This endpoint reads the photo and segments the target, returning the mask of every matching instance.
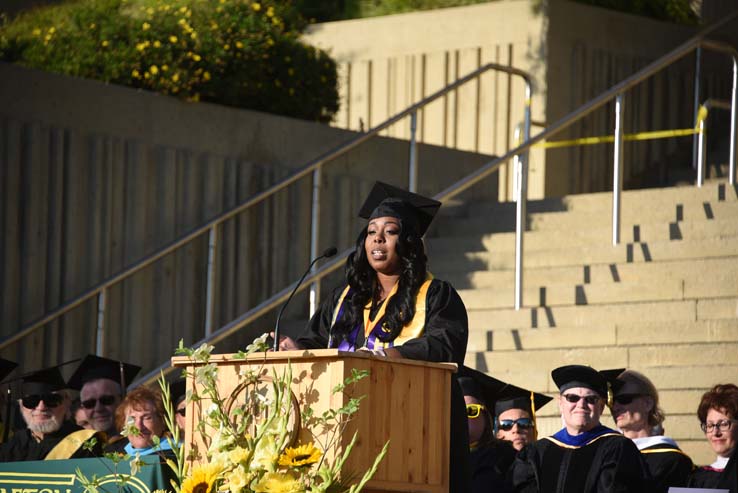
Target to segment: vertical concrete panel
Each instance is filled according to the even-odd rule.
[[[5,336],[12,334],[22,323],[20,315],[20,299],[21,253],[20,249],[21,241],[21,199],[20,195],[21,185],[21,126],[19,122],[8,119],[3,121],[3,152],[0,156],[2,160],[0,175],[2,179],[2,196],[0,200],[2,204],[2,221],[4,236],[0,246],[2,253],[2,295],[0,299],[0,305],[5,323],[0,324],[0,329]]]
[[[444,96],[426,106],[423,112],[423,142],[430,144],[443,145],[444,135],[446,109],[447,105],[447,96]],[[428,96],[434,93],[446,85],[446,54],[445,52],[425,53],[425,95]]]
[[[156,262],[154,273],[154,290],[158,295],[158,302],[155,306],[153,329],[156,336],[157,353],[161,354],[168,348],[175,347],[177,327],[175,323],[175,314],[183,304],[192,300],[181,300],[177,298],[176,287],[178,283],[176,258],[171,254]],[[156,170],[155,183],[156,192],[154,206],[157,237],[157,246],[166,245],[177,238],[176,224],[177,207],[176,195],[177,183],[176,150],[170,147],[163,147],[158,150],[154,164]]]
[[[476,141],[478,106],[479,102],[477,89],[478,85],[478,80],[467,82],[458,89],[457,94],[458,103],[456,111],[455,136],[455,148],[467,150],[471,151],[475,150]],[[458,55],[458,62],[457,66],[458,74],[462,76],[471,72],[479,68],[479,62],[478,51],[475,47],[459,50]]]

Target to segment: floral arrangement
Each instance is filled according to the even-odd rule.
[[[218,386],[218,367],[209,361],[214,346],[204,344],[196,349],[184,348],[181,341],[177,353],[189,357],[198,364],[190,377],[195,379],[197,392],[188,391],[187,401],[199,403],[203,411],[196,429],[208,450],[192,450],[208,461],[187,470],[181,448],[175,451],[179,460],[170,462],[181,482],[177,489],[178,493],[214,493],[219,490],[234,493],[358,493],[373,475],[387,451],[388,442],[372,464],[356,484],[347,484],[353,479],[342,474],[342,468],[357,440],[357,434],[341,452],[336,449],[346,426],[358,409],[361,398],[351,396],[343,407],[315,415],[308,406],[302,411],[290,389],[292,378],[290,366],[283,374],[267,374],[263,366],[250,370],[241,370],[238,375],[239,383],[231,395],[221,395]],[[269,349],[266,333],[235,356],[241,358]],[[354,383],[367,376],[368,372],[355,370],[344,382],[334,388],[332,392],[348,392]],[[301,419],[313,440],[297,444],[294,422]],[[173,410],[169,409],[169,425],[174,424]],[[326,451],[332,451],[335,457],[332,461],[327,459]],[[311,431],[318,429],[323,430],[322,439]]]

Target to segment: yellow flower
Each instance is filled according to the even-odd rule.
[[[190,34],[190,36],[192,39],[196,39],[197,35],[198,34],[194,31],[193,30]]]
[[[308,444],[303,444],[293,448],[289,447],[285,449],[284,453],[280,456],[278,461],[279,465],[289,467],[298,467],[312,464],[319,461],[322,453],[319,449],[315,447],[313,443]]]
[[[179,74],[178,73],[174,73],[176,74],[172,75],[172,81],[174,82],[178,82],[179,78]]]
[[[34,30],[33,28],[32,34],[35,36],[40,36],[41,34],[41,30],[39,28],[35,28]]]
[[[199,54],[193,53],[191,56],[192,60],[196,61],[197,62],[201,60],[201,56]]]
[[[237,447],[229,452],[229,458],[232,463],[238,464],[244,462],[248,459],[249,455],[249,451],[241,447]]]
[[[181,493],[213,493],[214,489],[214,485],[218,477],[222,470],[220,466],[211,464],[195,466],[192,470],[190,476],[183,481],[180,489]]]
[[[155,48],[159,48],[161,46],[161,42],[157,40],[155,40],[153,44],[153,45]]]
[[[203,74],[203,78],[205,81],[209,81],[211,78],[211,74],[207,71],[206,70]]]
[[[226,43],[226,44],[223,45],[223,49],[227,51],[230,49],[230,45]]]
[[[90,28],[91,30],[96,28],[96,24],[95,23],[91,23],[89,26],[89,30]]]
[[[251,8],[256,12],[260,11],[261,9],[261,5],[257,2],[255,2],[251,4]]]
[[[140,72],[137,70],[135,68],[132,72],[132,77],[136,78],[140,78]]]
[[[304,489],[299,481],[289,474],[283,473],[267,473],[254,487],[254,492],[259,493],[300,493],[304,492]]]
[[[159,70],[157,66],[155,65],[151,65],[149,69],[149,70],[152,75],[156,75],[157,74]]]
[[[166,72],[167,70],[168,72],[168,65],[164,64],[163,66],[162,64],[161,70]]]
[[[146,47],[145,43],[137,43],[136,48],[139,51],[143,51]]]
[[[225,476],[228,486],[229,491],[232,493],[238,493],[249,484],[252,478],[253,474],[248,474],[243,467],[239,466]]]
[[[49,34],[53,34],[55,31],[56,30],[53,26],[49,28],[48,31]]]
[[[241,49],[242,47],[243,49],[243,43],[241,41],[237,41],[235,44],[237,48]]]
[[[175,43],[179,40],[178,39],[176,36],[172,35],[169,38],[170,43],[174,44]]]
[[[109,44],[110,43],[106,40],[103,40],[101,43],[101,44],[103,47],[107,47]]]
[[[142,25],[142,29],[145,31],[149,29],[151,26],[148,22],[144,22]]]
[[[152,15],[154,14],[154,9],[150,7],[146,9],[147,14]]]
[[[274,14],[274,8],[272,6],[268,7],[268,8],[266,13],[267,17],[272,17]]]

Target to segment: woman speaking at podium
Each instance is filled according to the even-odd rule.
[[[463,364],[468,338],[468,321],[465,307],[459,295],[449,283],[434,278],[427,268],[427,259],[422,238],[440,207],[439,202],[377,181],[358,214],[369,221],[359,235],[354,252],[349,255],[346,265],[346,285],[338,288],[321,305],[301,335],[294,340],[286,336],[280,337],[279,346],[282,350],[334,348],[346,351],[368,351],[381,356]],[[451,438],[451,492],[468,492],[468,438],[463,394],[454,378],[452,383]]]

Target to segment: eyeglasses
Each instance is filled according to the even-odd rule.
[[[174,412],[177,412],[175,413],[183,417],[187,416],[186,415],[186,408],[181,408],[183,409],[178,409]]]
[[[564,399],[568,402],[573,404],[577,403],[582,399],[584,399],[585,403],[590,406],[595,404],[600,401],[601,397],[597,395],[591,395],[581,396],[574,394],[563,394]]]
[[[614,402],[615,402],[622,405],[627,405],[631,403],[632,401],[641,396],[641,394],[621,394],[623,395],[614,396],[613,398]]]
[[[92,398],[81,402],[81,406],[86,409],[93,409],[96,405],[98,401],[104,406],[109,406],[115,403],[117,397],[113,395],[104,395],[96,399]]]
[[[59,394],[49,393],[50,394],[32,395],[26,396],[21,399],[23,406],[28,409],[34,409],[38,406],[41,401],[43,401],[46,407],[53,408],[59,406],[63,400],[63,396]]]
[[[533,428],[533,423],[532,419],[528,418],[521,418],[514,420],[508,419],[500,420],[498,424],[498,429],[505,431],[509,431],[517,424],[519,429],[529,429]]]
[[[721,420],[715,423],[706,423],[704,422],[699,425],[704,433],[710,433],[714,432],[716,428],[722,432],[726,432],[730,430],[733,424],[737,420]]]
[[[466,407],[467,413],[467,417],[472,419],[476,418],[480,416],[482,410],[486,410],[486,406],[479,404],[467,404]]]

